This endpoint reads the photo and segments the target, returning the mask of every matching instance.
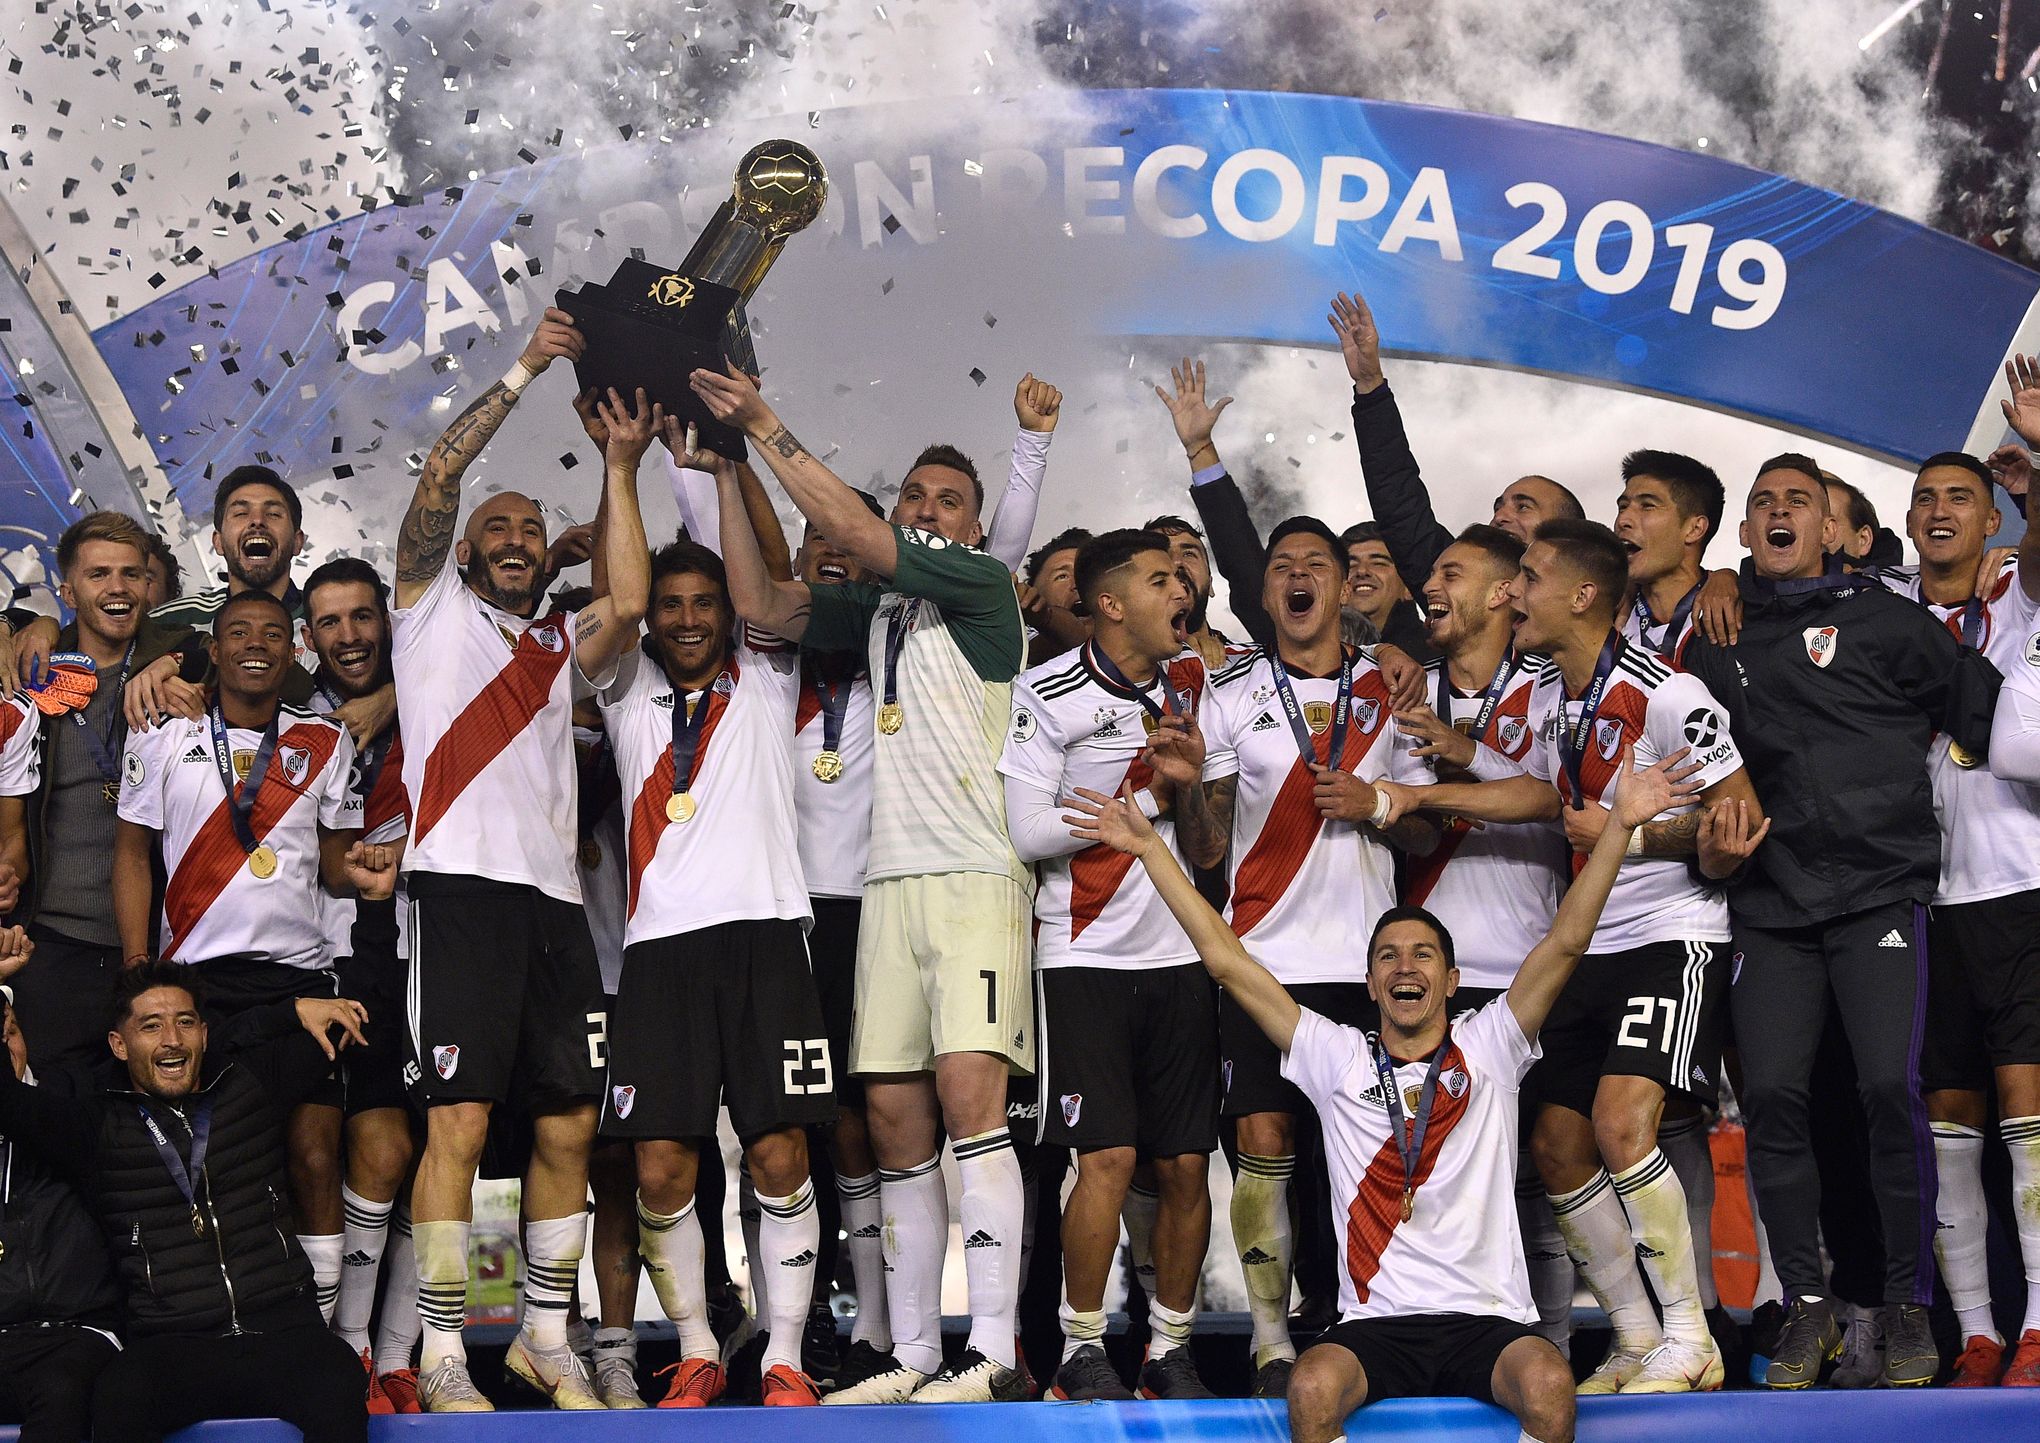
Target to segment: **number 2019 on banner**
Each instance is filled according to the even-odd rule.
[[[1778,310],[1787,282],[1787,260],[1774,245],[1753,238],[1738,239],[1713,252],[1715,227],[1700,222],[1667,226],[1662,240],[1681,257],[1668,306],[1678,314],[1692,314],[1712,251],[1716,281],[1724,295],[1741,306],[1713,305],[1708,318],[1714,326],[1733,330],[1750,330],[1765,324]],[[1634,289],[1648,274],[1655,256],[1658,235],[1649,216],[1634,202],[1609,200],[1593,205],[1580,220],[1572,242],[1572,264],[1582,283],[1603,295],[1622,295]],[[1543,251],[1564,229],[1568,204],[1558,189],[1544,183],[1526,182],[1509,187],[1504,197],[1511,207],[1538,211],[1534,223],[1496,251],[1492,263],[1496,268],[1546,279],[1557,279],[1563,270],[1560,259]],[[1603,263],[1604,240],[1617,263],[1611,268]]]

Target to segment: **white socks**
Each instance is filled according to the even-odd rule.
[[[1605,1169],[1575,1192],[1550,1197],[1554,1217],[1573,1260],[1610,1321],[1617,1348],[1640,1354],[1660,1345],[1664,1336],[1647,1297],[1637,1262],[1628,1219]]]
[[[880,1197],[884,1220],[882,1234],[887,1281],[885,1298],[893,1342],[893,1356],[898,1363],[930,1375],[938,1370],[942,1360],[940,1329],[941,1281],[948,1231],[948,1204],[937,1155],[910,1169],[880,1171]]]
[[[1295,1165],[1294,1154],[1272,1157],[1240,1152],[1231,1205],[1231,1221],[1242,1266],[1253,1327],[1254,1364],[1257,1369],[1276,1359],[1294,1359],[1296,1355],[1287,1322],[1292,1271],[1292,1245],[1288,1201],[1289,1184]]]
[[[1060,1306],[1059,1315],[1065,1341],[1062,1358],[1065,1362],[1079,1349],[1088,1345],[1102,1346],[1106,1327],[1106,1314],[1102,1310],[1082,1312],[1071,1309],[1066,1297]]]
[[[1147,1357],[1150,1361],[1159,1359],[1178,1348],[1187,1347],[1198,1314],[1194,1301],[1189,1309],[1179,1312],[1151,1299],[1149,1307],[1150,1335]]]
[[[408,1206],[399,1202],[393,1211],[384,1263],[388,1279],[383,1291],[383,1307],[372,1352],[378,1376],[410,1367],[423,1327],[419,1311],[418,1269]]]
[[[2026,1281],[2026,1302],[2021,1331],[2040,1329],[2040,1116],[2001,1119],[2000,1132],[2010,1154],[2014,1211]]]
[[[464,1329],[471,1224],[464,1221],[414,1222],[412,1230],[416,1253],[419,1311],[423,1327],[421,1371],[428,1373],[448,1357],[465,1362]]]
[[[1712,1238],[1712,1214],[1715,1198],[1715,1177],[1707,1121],[1703,1115],[1661,1124],[1658,1135],[1659,1148],[1672,1165],[1684,1194],[1696,1271],[1699,1299],[1703,1311],[1719,1305]]]
[[[650,1210],[639,1193],[636,1204],[639,1227],[639,1249],[664,1313],[675,1325],[682,1358],[717,1359],[721,1352],[707,1316],[703,1242],[700,1221],[693,1198],[677,1214],[660,1214]]]
[[[1976,1336],[2002,1342],[1993,1320],[1986,1258],[1986,1207],[1980,1172],[1984,1139],[1981,1131],[1955,1122],[1933,1121],[1931,1125],[1938,1176],[1936,1257],[1963,1343]]]
[[[811,1182],[804,1181],[794,1193],[783,1197],[755,1194],[761,1216],[759,1246],[763,1270],[769,1274],[769,1337],[760,1365],[763,1371],[781,1363],[799,1371],[804,1332],[813,1291],[813,1278],[820,1239],[819,1215]]]
[[[876,1171],[860,1177],[837,1176],[837,1187],[859,1308],[851,1332],[851,1343],[865,1342],[882,1351],[891,1349],[892,1338],[886,1306],[886,1283],[882,1236],[883,1217],[879,1194],[880,1176]]]
[[[313,1235],[297,1234],[297,1240],[311,1265],[317,1302],[323,1321],[330,1325],[333,1321],[340,1285],[342,1268],[343,1234]]]
[[[1711,1338],[1699,1297],[1695,1255],[1684,1190],[1670,1162],[1659,1149],[1653,1148],[1641,1161],[1610,1179],[1628,1215],[1631,1238],[1661,1308],[1663,1330],[1668,1336],[1696,1345],[1706,1346]]]
[[[1577,1274],[1543,1186],[1533,1172],[1518,1175],[1516,1202],[1532,1297],[1538,1313],[1537,1331],[1569,1358],[1572,1310]]]
[[[738,1170],[738,1218],[744,1239],[751,1309],[756,1325],[763,1330],[770,1315],[772,1280],[763,1260],[760,1238],[761,1216],[758,1200],[747,1162],[740,1162]]]
[[[526,1249],[523,1330],[535,1347],[547,1349],[565,1346],[569,1306],[586,1245],[587,1215],[583,1210],[566,1217],[527,1221],[524,1226]]]
[[[1007,1369],[1016,1366],[1016,1329],[1025,1220],[1025,1187],[1007,1127],[952,1142],[960,1177],[960,1217],[964,1238],[964,1260],[972,1324],[968,1346]]]
[[[386,1247],[394,1202],[371,1202],[343,1184],[341,1191],[344,1225],[340,1276],[333,1318],[334,1330],[356,1355],[370,1348],[368,1332],[373,1313],[379,1270]]]

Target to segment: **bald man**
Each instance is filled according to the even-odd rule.
[[[525,1319],[505,1366],[564,1409],[604,1406],[565,1336],[568,1299],[584,1248],[587,1166],[603,1079],[606,1004],[575,868],[577,793],[569,661],[599,675],[636,636],[649,591],[649,559],[636,492],[636,468],[661,416],[639,393],[632,408],[613,392],[599,405],[606,431],[602,537],[609,591],[582,611],[538,618],[548,541],[543,511],[527,496],[507,491],[483,498],[456,543],[461,476],[508,416],[523,389],[557,357],[579,358],[584,343],[565,313],[549,309],[517,364],[455,420],[428,454],[399,537],[391,654],[406,745],[402,777],[413,808],[404,867],[412,909],[407,1009],[428,1133],[411,1205],[424,1333],[418,1398],[426,1412],[492,1411],[468,1376],[463,1340],[472,1191],[493,1107],[514,1098],[533,1120],[533,1149],[523,1188],[527,1270]]]

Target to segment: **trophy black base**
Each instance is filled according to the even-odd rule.
[[[577,388],[605,393],[611,387],[630,404],[638,387],[645,391],[648,401],[698,428],[698,446],[735,460],[745,460],[748,454],[741,431],[715,419],[688,382],[695,369],[725,370],[726,358],[718,339],[710,339],[613,307],[601,293],[558,291],[554,302],[572,317],[586,344],[583,358],[575,363]]]

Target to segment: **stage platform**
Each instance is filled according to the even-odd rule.
[[[580,1413],[511,1410],[491,1415],[384,1417],[369,1420],[370,1443],[613,1443],[694,1436],[738,1443],[1040,1443],[1278,1443],[1288,1435],[1280,1404],[1245,1400],[1198,1403],[947,1405],[792,1410],[721,1406],[703,1411]],[[2040,1397],[2021,1390],[1991,1390],[1778,1394],[1742,1392],[1690,1397],[1582,1400],[1578,1433],[1581,1443],[1869,1443],[1885,1439],[2011,1443],[2040,1439]],[[1425,1443],[1514,1443],[1518,1429],[1501,1409],[1456,1401],[1394,1401],[1361,1410],[1346,1428],[1349,1440],[1421,1440]],[[171,1435],[179,1443],[297,1443],[297,1431],[274,1421],[211,1422]],[[0,1429],[0,1443],[15,1443],[16,1429]]]

